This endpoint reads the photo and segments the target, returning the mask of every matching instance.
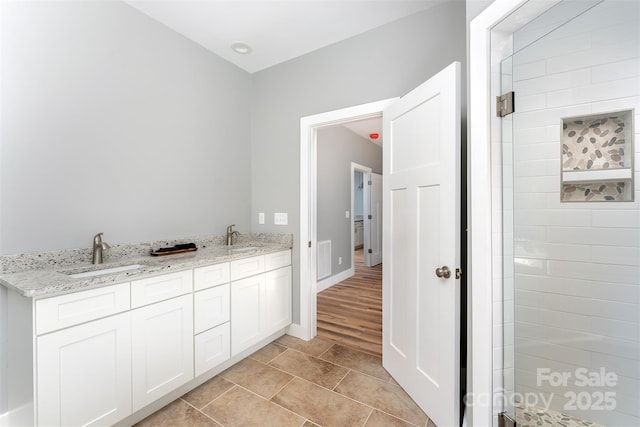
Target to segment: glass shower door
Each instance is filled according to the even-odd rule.
[[[504,377],[506,412],[516,419],[518,426],[556,425],[561,426],[640,426],[640,197],[637,168],[640,109],[640,1],[606,0],[587,2],[564,1],[513,35],[514,54],[502,64],[502,89],[514,89],[516,112],[503,120],[502,160]],[[577,11],[567,19],[567,10]]]

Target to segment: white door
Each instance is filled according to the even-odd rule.
[[[364,193],[364,202],[365,208],[364,229],[365,266],[372,267],[382,263],[382,179],[382,175],[374,173],[369,173],[365,175],[366,190]]]
[[[153,304],[132,311],[132,370],[133,408],[134,412],[140,409],[194,378],[193,339],[193,296],[189,294]]]
[[[384,153],[384,240],[385,265],[383,271],[383,365],[432,420],[440,427],[459,425],[459,358],[460,294],[456,271],[459,265],[460,102],[460,63],[452,64],[383,111]]]

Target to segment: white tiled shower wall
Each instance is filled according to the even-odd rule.
[[[506,355],[510,350],[510,328],[515,326],[515,391],[551,398],[551,409],[612,426],[640,425],[640,261],[640,197],[637,167],[635,175],[635,202],[560,203],[560,118],[635,108],[636,134],[634,167],[640,160],[638,124],[640,120],[640,7],[637,2],[608,0],[513,56],[513,87],[516,93],[516,112],[513,116],[513,186],[515,207],[512,231],[505,208],[505,236],[514,231],[515,291],[515,325],[503,314],[498,295],[508,305],[508,297],[494,282],[494,362],[498,355],[498,345],[505,345]],[[616,410],[612,411],[567,410],[567,392],[580,393],[595,400],[598,392],[615,391]],[[579,367],[616,373],[618,378],[616,387],[576,387],[575,371]],[[537,367],[571,374],[566,387],[552,387],[547,381],[538,386]],[[494,277],[501,279],[497,265],[502,256],[509,257],[508,244],[503,252],[494,252]],[[509,162],[504,165],[505,193],[509,193]],[[508,389],[510,371],[509,360],[504,360],[506,380],[504,384]],[[505,276],[507,293],[509,288],[509,268],[506,262]],[[505,327],[505,342],[500,342],[498,330]],[[501,146],[507,156],[510,145]]]

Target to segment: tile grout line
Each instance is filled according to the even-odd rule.
[[[335,362],[320,358],[319,356],[314,356],[304,352],[294,349],[287,349],[296,352],[315,360],[321,362],[327,363],[337,367],[349,370],[352,369],[340,364],[339,364]],[[282,370],[282,369],[275,366],[271,365],[271,362],[276,359],[274,358],[273,360],[268,363],[268,366],[274,367],[274,368]],[[287,371],[283,371],[285,372],[290,374],[291,375],[295,375]],[[286,352],[284,352],[279,355],[276,358],[280,356]]]
[[[371,417],[371,416],[375,410],[376,409],[372,408],[364,422],[361,427],[367,426],[366,425],[367,423]]]
[[[328,348],[317,356],[317,358],[321,359],[322,356],[330,350],[336,345],[336,343],[330,342],[332,344]]]
[[[181,400],[189,406],[193,408],[198,412],[204,416],[210,419],[220,426],[223,427],[225,426],[220,422],[202,411],[181,397],[179,399]],[[209,402],[208,404],[203,407],[203,408],[209,405]],[[222,394],[224,394],[227,392],[225,391],[226,392]]]
[[[282,352],[278,354],[266,362],[264,362],[262,363],[267,363],[267,364],[271,362],[289,349],[288,347],[278,344],[274,341],[274,342],[267,344],[267,346],[270,344],[274,344],[282,347],[286,349]],[[266,346],[262,348],[253,353],[248,356],[247,357],[260,362],[263,362],[262,361],[253,357],[254,354],[266,347]]]
[[[338,393],[335,389],[338,387],[347,376],[350,372],[351,374],[352,369],[346,368],[348,369],[344,376],[337,382],[331,390],[337,393]]]
[[[271,402],[274,397],[279,393],[297,377],[292,375],[292,378],[285,384],[281,387],[268,398],[267,400]]]
[[[400,416],[392,414],[380,408],[375,407],[351,397],[343,394],[338,391],[335,391],[335,389],[344,379],[347,375],[341,380],[338,382],[332,391],[355,402],[359,403],[385,414],[397,419],[401,420],[409,424],[414,426],[419,427],[418,425],[411,422]],[[367,376],[371,378],[379,381],[384,384],[389,384],[379,379],[360,372],[356,371],[354,372]],[[428,425],[429,418],[427,414],[416,404],[418,408],[427,418],[426,422]],[[403,388],[390,384],[393,386],[400,389],[404,392]],[[348,371],[351,372],[352,370]]]
[[[270,404],[271,404],[283,409],[288,412],[306,420],[307,419],[306,417],[291,410],[271,400],[271,398],[268,399],[254,392],[247,388],[240,385],[236,385],[240,388],[254,395]],[[296,378],[294,376],[287,384],[287,385]]]
[[[230,392],[233,388],[238,387],[240,386],[232,381],[230,381],[225,378],[221,377],[222,378],[226,380],[224,381],[229,381],[233,386],[226,390],[218,396],[202,407],[200,410],[202,413],[202,410],[216,401],[226,394]]]
[[[271,363],[284,354],[288,351],[292,349],[288,348],[286,348],[283,352],[277,355],[267,362],[262,362],[266,365],[272,367]],[[254,360],[256,360],[255,358]]]

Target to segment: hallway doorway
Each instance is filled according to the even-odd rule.
[[[364,263],[364,252],[362,248],[354,251],[354,265],[355,275],[317,294],[317,337],[353,348],[378,356],[382,356],[382,264],[372,267],[366,267]]]

